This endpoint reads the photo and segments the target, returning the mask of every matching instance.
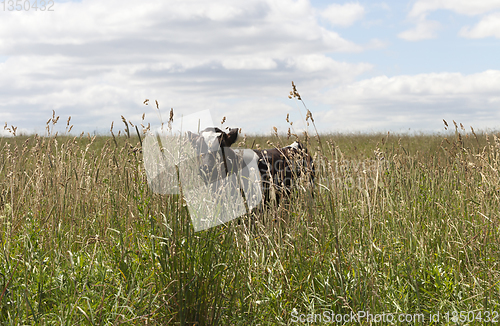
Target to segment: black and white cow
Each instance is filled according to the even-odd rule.
[[[240,167],[236,155],[229,147],[236,141],[238,134],[238,128],[230,129],[227,134],[218,128],[207,128],[198,135],[188,131],[188,138],[194,147],[197,155],[200,159],[200,173],[206,182],[212,183],[229,175],[238,171]]]
[[[296,141],[290,145],[282,148],[276,148],[260,150],[253,150],[259,158],[258,164],[262,179],[262,184],[264,195],[264,202],[270,201],[271,189],[274,186],[277,203],[282,195],[288,196],[290,192],[295,180],[305,175],[310,183],[314,185],[314,179],[315,173],[314,164],[312,158],[305,147],[300,143]]]
[[[258,160],[258,166],[261,176],[264,203],[269,203],[271,198],[271,189],[274,188],[276,197],[278,203],[282,195],[289,196],[294,181],[304,175],[307,177],[309,182],[314,183],[314,176],[315,172],[312,158],[305,147],[300,143],[296,141],[292,144],[282,148],[276,148],[260,150],[253,150]],[[238,128],[231,128],[227,133],[218,128],[214,127],[212,128],[207,128],[198,134],[188,132],[188,137],[197,152],[200,159],[200,172],[207,182],[212,183],[219,179],[226,177],[242,168],[235,153],[230,146],[236,142],[238,135]]]

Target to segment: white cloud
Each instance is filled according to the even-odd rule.
[[[382,98],[415,96],[415,101],[427,101],[434,96],[448,97],[453,95],[481,97],[485,95],[497,95],[500,88],[500,71],[496,70],[489,70],[484,72],[475,74],[465,75],[458,73],[435,73],[412,75],[402,75],[393,77],[381,76],[368,79],[340,88],[343,92],[348,90],[352,91],[356,91],[355,95],[366,96],[373,98],[378,97]]]
[[[129,0],[111,1],[84,0],[80,2],[56,3],[55,12],[26,12],[3,15],[0,21],[0,55],[8,58],[0,64],[0,114],[11,124],[43,131],[44,124],[54,109],[63,117],[71,116],[76,129],[108,131],[111,121],[120,121],[120,114],[130,119],[139,119],[143,112],[152,112],[141,104],[145,98],[157,99],[163,108],[174,108],[187,114],[202,109],[210,109],[216,114],[225,115],[227,111],[235,112],[255,104],[252,114],[257,117],[268,115],[271,105],[263,106],[261,102],[276,103],[276,98],[287,99],[292,79],[302,85],[301,90],[313,94],[326,85],[351,82],[362,73],[371,69],[372,65],[342,63],[331,59],[328,55],[335,52],[358,52],[365,49],[318,24],[316,13],[307,0],[253,0],[237,2],[227,0],[213,1],[152,1],[140,4]],[[243,119],[240,126],[251,125],[248,119]]]
[[[463,15],[479,15],[495,9],[500,9],[500,0],[483,0],[479,1],[461,0],[417,0],[412,7],[409,16],[412,17],[419,17],[433,11],[441,9],[450,10]]]
[[[335,88],[325,93],[323,101],[329,104],[336,109],[316,113],[316,117],[321,117],[322,125],[328,125],[337,130],[345,130],[345,125],[351,125],[356,122],[355,130],[379,130],[391,125],[404,126],[422,130],[440,130],[442,118],[453,119],[478,127],[491,127],[491,122],[500,119],[499,105],[500,101],[500,70],[489,70],[477,74],[463,75],[459,73],[438,73],[411,75],[402,75],[393,77],[379,76]]]
[[[467,26],[467,27],[462,28],[459,34],[460,36],[468,38],[483,38],[492,36],[493,37],[500,38],[500,13],[493,13],[482,18],[480,22],[471,28]]]
[[[437,31],[441,26],[439,22],[435,21],[429,21],[424,18],[419,20],[414,28],[404,31],[398,34],[398,37],[410,41],[417,41],[421,40],[430,39],[437,37]]]
[[[0,116],[10,124],[43,133],[45,124],[54,108],[63,121],[71,114],[75,131],[108,131],[112,120],[119,129],[120,114],[137,123],[145,111],[147,122],[156,123],[157,119],[153,109],[142,105],[144,99],[158,100],[165,116],[173,106],[176,117],[210,108],[216,122],[227,115],[227,126],[243,127],[244,132],[268,132],[273,125],[280,127],[273,118],[295,113],[294,122],[301,119],[294,104],[287,97],[292,79],[315,115],[318,126],[326,131],[351,125],[359,131],[396,125],[421,125],[424,130],[432,119],[440,122],[443,114],[469,114],[473,110],[478,110],[477,119],[496,120],[500,98],[499,71],[490,71],[474,75],[449,74],[445,73],[390,77],[382,76],[354,82],[375,68],[370,63],[342,62],[333,59],[336,52],[352,53],[383,46],[384,42],[375,40],[361,46],[318,24],[318,14],[307,0],[189,1],[154,1],[139,4],[130,0],[110,1],[84,0],[78,3],[56,3],[56,11],[49,13],[22,12],[3,15],[0,23]],[[440,24],[425,19],[425,9],[420,17],[410,19],[416,24],[415,29],[401,33],[400,37],[410,40],[433,38]],[[470,38],[485,34],[478,26],[466,30]],[[353,23],[358,16],[346,14]]]
[[[416,23],[416,27],[398,34],[399,37],[410,41],[414,41],[433,38],[437,37],[437,31],[440,26],[439,22],[426,20],[426,16],[430,13],[437,10],[449,10],[459,14],[471,16],[483,14],[493,10],[500,9],[500,0],[483,0],[479,1],[459,0],[417,0],[413,5],[408,16],[409,20]],[[478,38],[485,34],[489,36],[497,32],[493,30],[496,25],[496,16],[491,17],[489,16],[482,21],[471,31],[465,26],[458,35],[474,38]]]
[[[363,63],[357,64],[350,64],[336,61],[331,58],[321,55],[312,54],[310,55],[305,55],[292,58],[288,60],[288,65],[296,67],[300,71],[307,73],[324,72],[328,71],[332,76],[328,77],[331,79],[336,78],[337,82],[346,81],[371,69],[372,65]]]
[[[355,22],[362,19],[365,14],[365,8],[358,3],[347,3],[342,5],[338,4],[332,4],[327,7],[323,12],[322,10],[321,16],[328,20],[332,25],[334,25],[346,27],[351,25]]]
[[[275,69],[277,66],[276,62],[271,58],[247,57],[230,57],[222,61],[222,66],[227,69],[242,70],[264,70]]]
[[[2,129],[0,129],[0,137],[11,137],[13,136],[12,133],[6,130]]]
[[[361,49],[354,44],[339,37],[335,32],[329,31],[319,26],[307,1],[277,0],[250,0],[245,2],[223,1],[212,2],[200,1],[157,1],[139,4],[132,1],[120,1],[101,2],[94,0],[87,0],[80,3],[58,3],[55,11],[44,15],[39,12],[24,12],[20,15],[5,15],[0,22],[0,38],[5,51],[9,54],[23,45],[30,45],[33,50],[38,45],[64,45],[56,50],[67,50],[70,45],[89,45],[102,48],[106,45],[113,46],[119,41],[130,40],[127,51],[134,46],[139,47],[152,42],[163,42],[167,45],[175,46],[176,52],[195,49],[189,47],[197,46],[199,50],[210,50],[202,52],[204,56],[224,50],[244,54],[252,47],[256,50],[271,48],[276,50],[283,46],[289,46],[288,50],[298,50],[305,45],[326,51],[357,51]],[[305,43],[299,45],[299,40]]]

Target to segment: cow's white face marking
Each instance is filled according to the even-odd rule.
[[[295,142],[288,146],[289,147],[295,149],[299,150],[298,149],[300,148],[300,144],[296,141]]]
[[[218,150],[219,146],[218,137],[219,137],[223,134],[222,133],[213,131],[205,131],[200,134],[200,136],[204,138],[203,139],[209,150],[210,151],[214,151]]]

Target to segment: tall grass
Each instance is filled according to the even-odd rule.
[[[142,162],[140,140],[129,132],[122,136],[22,136],[0,139],[0,320],[2,324],[159,324],[201,325],[248,324],[292,324],[295,316],[328,312],[347,314],[352,312],[428,314],[465,311],[500,312],[499,238],[500,142],[496,135],[473,134],[457,128],[445,135],[321,135],[321,144],[314,137],[308,140],[316,165],[316,186],[313,190],[304,184],[298,185],[287,202],[205,231],[194,233],[184,201],[178,196],[156,195],[149,190]],[[250,137],[241,145],[264,147],[287,143],[286,136],[276,135],[264,138]]]

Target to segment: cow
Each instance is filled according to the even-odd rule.
[[[238,134],[238,129],[236,128],[230,129],[228,133],[226,133],[216,127],[214,128],[207,128],[198,135],[188,131],[188,138],[195,150],[197,155],[200,159],[200,173],[203,179],[208,183],[212,183],[218,180],[238,171],[238,165],[236,155],[229,147],[236,141]]]
[[[303,145],[300,142],[296,141],[290,145],[282,148],[275,148],[259,150],[253,150],[259,158],[258,164],[262,179],[262,184],[265,204],[269,202],[272,194],[271,189],[274,188],[276,202],[279,203],[282,196],[288,197],[295,180],[305,174],[311,184],[314,185],[314,179],[315,173],[314,164],[311,156]]]
[[[275,148],[259,150],[253,150],[258,160],[258,168],[261,176],[263,195],[263,201],[265,205],[270,204],[273,191],[275,193],[276,202],[279,203],[282,196],[288,197],[290,193],[295,179],[299,178],[305,174],[311,184],[314,185],[314,177],[315,173],[314,164],[311,156],[303,145],[300,142],[296,141],[290,145],[282,148]],[[238,165],[237,155],[230,147],[236,142],[239,132],[238,128],[231,128],[227,133],[216,127],[213,127],[205,129],[198,134],[188,132],[188,138],[197,152],[197,154],[200,159],[200,172],[206,183],[216,183],[216,181],[238,171],[242,167]]]

